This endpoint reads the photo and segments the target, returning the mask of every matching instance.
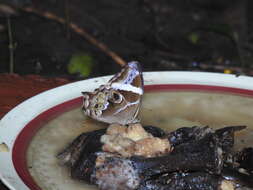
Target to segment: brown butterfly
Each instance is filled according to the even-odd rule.
[[[126,124],[133,123],[138,121],[137,116],[140,108],[143,91],[143,80],[139,62],[130,62],[124,66],[121,71],[112,77],[107,84],[103,85],[96,89],[92,92],[82,92],[83,96],[83,108],[84,113],[94,119],[107,123],[116,123],[124,125]]]

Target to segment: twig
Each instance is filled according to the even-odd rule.
[[[77,33],[81,36],[83,37],[92,44],[97,47],[102,51],[109,56],[118,64],[122,66],[126,64],[126,62],[118,55],[105,45],[104,43],[100,42],[83,29],[79,27],[79,26],[72,22],[71,23],[70,21],[69,26],[73,31]],[[43,12],[31,7],[26,7],[21,9],[27,12],[33,13],[46,18],[60,23],[64,25],[66,22],[63,18],[59,17],[56,15],[50,12]]]
[[[66,31],[66,35],[67,39],[70,39],[70,25],[69,27],[70,19],[69,4],[69,0],[65,0],[64,4],[65,6],[64,7],[66,22],[65,23]]]
[[[9,49],[9,71],[11,74],[14,73],[14,52],[15,46],[14,48],[13,38],[11,24],[10,16],[7,16],[7,25],[8,31],[9,43],[9,47],[8,45]]]

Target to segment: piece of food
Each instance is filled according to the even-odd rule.
[[[243,150],[239,152],[235,155],[234,160],[238,165],[238,168],[241,169],[245,169],[247,173],[252,174],[253,176],[253,148],[249,147],[248,148],[244,148]]]
[[[155,137],[150,133],[149,133],[139,124],[131,124],[128,126],[116,125],[114,124],[109,126],[105,134],[101,137],[101,141],[103,144],[102,150],[106,152],[117,153],[124,157],[138,156],[149,157],[153,157],[157,156],[162,155],[171,151],[171,147],[169,142],[167,138],[163,138]]]
[[[230,126],[226,127],[216,130],[216,131],[209,127],[201,127],[195,126],[193,127],[183,127],[176,130],[168,133],[168,138],[172,146],[177,146],[176,145],[196,140],[203,138],[206,134],[211,133],[215,133],[218,137],[223,145],[222,146],[227,150],[232,148],[234,144],[234,132],[242,130],[246,128],[246,126]]]
[[[104,129],[100,129],[102,130],[90,131],[92,132],[83,133],[76,138],[61,152],[56,156],[59,160],[61,165],[66,165],[72,167],[73,167],[79,159],[83,156],[85,157],[92,153],[94,153],[102,150],[102,144],[100,141],[101,136],[104,135],[104,134],[106,130]]]
[[[102,147],[103,145],[100,140],[102,135],[106,133],[107,129],[102,129],[94,131],[85,133],[84,133],[80,135],[75,139],[61,152],[56,156],[59,160],[61,165],[65,165],[69,167],[70,167],[71,173],[71,177],[75,179],[78,179],[83,180],[87,182],[90,182],[90,177],[95,167],[96,162],[97,158],[97,153],[102,151]],[[157,137],[165,136],[165,132],[161,129],[156,127],[149,126],[145,126],[147,127],[144,127],[145,131],[151,134],[152,136]]]
[[[133,190],[137,189],[142,190],[168,190],[172,189],[179,190],[183,189],[208,190],[246,190],[253,188],[252,173],[252,164],[253,152],[251,147],[238,152],[234,152],[233,148],[234,142],[234,133],[245,128],[245,126],[231,126],[216,130],[206,127],[202,127],[181,128],[171,132],[167,133],[160,129],[152,126],[142,128],[141,124],[134,124],[127,127],[113,124],[108,128],[82,134],[78,137],[61,153],[58,156],[60,163],[70,167],[72,178],[85,181],[92,184],[96,184],[101,190]]]
[[[139,190],[184,190],[188,189],[199,190],[234,190],[235,186],[233,182],[225,180],[221,176],[213,175],[212,175],[208,173],[200,172],[185,173],[181,172],[183,173],[168,173],[155,177],[157,178],[147,180],[142,182],[139,188]]]
[[[223,165],[222,156],[222,151],[219,146],[217,138],[212,134],[210,134],[200,140],[189,143],[182,144],[178,146],[176,150],[163,156],[148,158],[142,157],[138,157],[124,158],[119,156],[109,157],[104,158],[99,160],[103,160],[105,161],[95,168],[92,181],[99,186],[100,189],[117,189],[114,187],[125,187],[122,189],[135,189],[141,184],[142,180],[148,179],[161,174],[174,172],[178,171],[205,171],[216,174],[220,174]],[[117,177],[117,180],[112,177],[115,173]],[[130,175],[125,175],[127,170]]]
[[[221,176],[225,179],[232,182],[236,185],[237,188],[253,188],[253,176],[251,175],[240,172],[233,168],[225,167],[224,167],[222,171]]]

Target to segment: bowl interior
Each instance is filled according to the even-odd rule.
[[[207,88],[203,86],[191,88],[186,85],[179,88],[172,85],[167,85],[167,87],[162,89],[156,88],[146,88],[140,115],[142,124],[157,126],[169,131],[181,127],[198,125],[199,126],[210,126],[214,128],[218,128],[229,125],[248,125],[247,129],[236,134],[235,149],[247,146],[253,146],[253,112],[251,111],[253,106],[253,94],[243,91],[238,92],[230,88]],[[65,190],[74,189],[76,190],[97,189],[93,186],[89,185],[70,179],[68,171],[66,168],[59,166],[56,157],[57,153],[63,149],[69,142],[83,132],[97,129],[108,126],[83,116],[80,108],[81,104],[77,104],[74,108],[69,111],[65,111],[50,121],[41,125],[29,143],[27,150],[25,150],[26,161],[25,165],[15,166],[22,178],[28,177],[23,175],[21,171],[27,166],[29,173],[37,185],[28,184],[28,186],[32,186],[36,189],[40,189],[44,190],[51,189],[57,190],[58,189]],[[32,183],[30,180],[26,180],[27,183]]]

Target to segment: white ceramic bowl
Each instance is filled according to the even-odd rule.
[[[26,167],[25,154],[29,141],[36,131],[33,127],[40,124],[41,121],[49,119],[58,112],[62,112],[62,110],[66,110],[81,104],[81,91],[92,91],[100,85],[106,83],[112,76],[106,76],[72,83],[44,92],[27,100],[16,107],[3,117],[0,122],[0,146],[6,145],[9,149],[6,151],[0,151],[0,179],[12,190],[18,190],[39,189],[36,184],[34,184]],[[170,89],[185,91],[190,90],[214,92],[241,95],[249,98],[253,98],[253,78],[251,77],[222,74],[198,72],[146,72],[144,75],[145,91],[166,91]]]

